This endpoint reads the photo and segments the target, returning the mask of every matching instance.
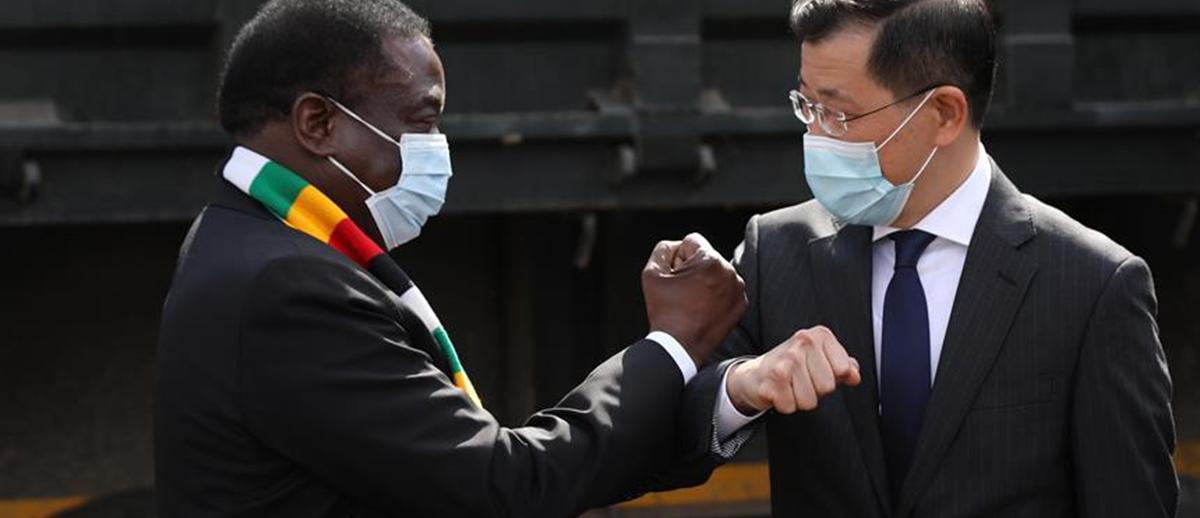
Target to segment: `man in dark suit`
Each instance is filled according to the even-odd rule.
[[[1019,516],[1170,517],[1176,512],[1178,487],[1171,460],[1174,444],[1170,380],[1155,322],[1156,304],[1150,272],[1144,260],[1035,198],[1021,193],[988,155],[979,138],[995,75],[995,28],[983,0],[799,0],[790,20],[800,41],[802,64],[792,106],[809,131],[805,138],[805,175],[817,200],[752,218],[734,262],[745,281],[751,307],[718,356],[727,359],[702,370],[688,388],[690,418],[712,443],[717,459],[728,458],[755,428],[751,421],[766,422],[774,516],[937,517]],[[819,404],[808,388],[791,383],[795,365],[814,365],[814,347],[794,331],[823,323],[862,365],[862,385],[840,390]]]
[[[444,326],[413,283],[386,252],[417,237],[424,222],[440,210],[451,173],[448,145],[436,128],[445,99],[445,76],[424,20],[396,0],[278,0],[268,3],[240,33],[229,54],[219,93],[220,122],[239,145],[223,168],[217,199],[199,215],[186,240],[162,317],[155,422],[156,482],[162,517],[568,516],[640,494],[677,453],[673,436],[685,384],[738,321],[746,306],[743,285],[731,266],[699,236],[658,245],[642,276],[651,334],[605,362],[556,406],[533,415],[523,428],[505,429],[482,407]]]

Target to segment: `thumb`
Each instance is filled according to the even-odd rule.
[[[674,269],[685,269],[691,266],[701,257],[705,256],[708,252],[713,251],[712,246],[704,236],[698,233],[689,233],[683,240],[676,251],[672,265]]]
[[[673,267],[672,263],[680,244],[678,241],[660,241],[654,248],[644,270],[658,275],[662,275],[671,271]]]

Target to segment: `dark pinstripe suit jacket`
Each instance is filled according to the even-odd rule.
[[[813,412],[765,417],[769,451],[773,512],[776,517],[890,517],[1069,516],[1154,517],[1175,516],[1178,487],[1171,460],[1175,440],[1170,402],[1171,385],[1155,322],[1156,300],[1147,264],[1109,239],[1017,190],[995,166],[988,197],[968,252],[912,469],[899,495],[889,494],[879,429],[877,389],[870,310],[871,228],[839,225],[818,204],[811,202],[752,218],[736,260],[751,304],[742,324],[722,350],[725,358],[762,353],[782,342],[796,330],[822,324],[830,327],[863,368],[862,386],[838,391]],[[688,416],[696,427],[711,430],[713,403],[727,361],[708,366],[689,386]]]

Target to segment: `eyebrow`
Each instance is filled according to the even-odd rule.
[[[821,97],[837,100],[849,101],[850,100],[843,96],[839,90],[827,88],[816,89],[816,93]],[[802,77],[798,77],[799,86],[811,89],[811,86],[804,81]]]
[[[421,115],[426,115],[422,111],[430,110],[434,112],[432,115],[437,115],[441,113],[444,108],[444,98],[440,98],[432,95],[423,95],[416,103],[413,107],[414,108],[412,114]]]

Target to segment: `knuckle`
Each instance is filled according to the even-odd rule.
[[[819,325],[810,330],[814,342],[821,343],[825,343],[836,342],[833,334],[831,330],[824,326]]]
[[[782,382],[786,380],[790,377],[790,362],[784,361],[780,361],[771,366],[768,371],[769,378],[777,382]]]
[[[814,336],[811,330],[800,330],[793,335],[792,339],[796,344],[801,346],[810,345],[813,341]]]
[[[755,392],[755,396],[761,401],[768,402],[774,401],[774,391],[767,385],[761,385]]]
[[[782,344],[771,351],[773,364],[789,364],[790,369],[790,363],[794,362],[795,359],[790,346],[787,344]]]
[[[818,344],[811,337],[810,335],[805,335],[798,339],[795,343],[797,351],[804,352],[808,351],[814,348]]]
[[[790,359],[797,365],[804,365],[806,362],[805,352],[802,344],[798,344],[797,346],[789,348],[788,351]]]

